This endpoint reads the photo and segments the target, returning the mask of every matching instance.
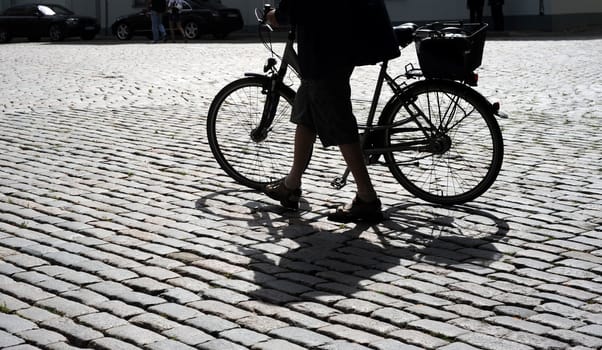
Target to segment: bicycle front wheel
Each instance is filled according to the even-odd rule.
[[[269,100],[274,103],[274,98],[269,95],[271,81],[265,77],[248,77],[234,81],[222,89],[215,97],[210,107],[207,119],[207,132],[209,145],[216,160],[222,169],[237,182],[245,186],[259,190],[269,183],[286,176],[290,168],[293,159],[295,124],[289,122],[295,93],[292,89],[282,85],[277,88],[276,94],[277,106],[273,119],[270,123],[262,122],[264,107]]]
[[[385,117],[385,123],[390,126],[385,132],[385,147],[392,150],[384,155],[392,174],[404,188],[417,197],[432,203],[447,205],[458,204],[473,200],[485,192],[494,182],[501,168],[503,157],[503,142],[501,132],[490,105],[482,95],[460,83],[443,80],[424,80],[411,85],[398,96],[390,114]]]

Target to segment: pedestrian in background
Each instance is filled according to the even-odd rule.
[[[184,29],[182,27],[180,16],[180,12],[183,7],[183,0],[168,0],[167,4],[169,15],[169,22],[171,37],[172,41],[175,42],[174,27],[176,27],[180,32],[186,43],[188,38],[186,38]]]
[[[164,41],[168,38],[164,27],[162,22],[162,18],[167,8],[166,0],[149,0],[149,9],[151,13],[151,19],[153,39],[152,43],[156,43],[161,40]]]
[[[483,12],[484,4],[484,0],[467,0],[467,7],[469,10],[470,18],[470,22],[473,23],[482,23]]]
[[[499,31],[503,31],[504,29],[504,19],[503,10],[504,0],[489,0],[489,4],[491,7],[491,11],[493,22],[493,29]]]

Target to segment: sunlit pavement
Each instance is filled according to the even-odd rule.
[[[248,72],[260,72],[268,53],[261,44],[244,41],[150,44],[141,41],[125,44],[115,42],[15,43],[0,47],[0,347],[15,349],[304,349],[584,349],[602,348],[602,72],[602,37],[503,37],[487,41],[478,90],[491,100],[500,102],[509,119],[500,119],[505,141],[504,167],[492,189],[476,200],[460,207],[442,208],[418,200],[401,188],[384,168],[370,168],[389,220],[375,226],[333,224],[325,218],[333,206],[353,198],[353,185],[337,191],[328,184],[344,170],[337,149],[318,149],[303,185],[302,211],[296,214],[281,211],[270,199],[233,183],[215,163],[206,141],[205,120],[210,100],[222,86]],[[358,67],[353,78],[354,106],[359,117],[366,111],[378,67]],[[406,63],[417,61],[411,46],[391,66],[401,74]]]

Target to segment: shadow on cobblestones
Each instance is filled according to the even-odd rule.
[[[213,203],[223,203],[225,196],[243,197],[252,191],[227,190],[214,193],[196,200],[196,208],[202,217],[209,217],[241,228],[236,252],[249,258],[248,266],[253,271],[250,281],[257,287],[248,294],[265,302],[278,305],[317,302],[335,304],[337,308],[356,313],[370,313],[372,303],[410,306],[424,302],[421,287],[417,282],[398,278],[415,274],[407,266],[424,263],[426,273],[437,275],[438,271],[459,270],[479,274],[489,271],[488,266],[503,258],[494,243],[504,239],[509,230],[508,223],[492,214],[473,206],[443,207],[414,204],[395,206],[387,210],[388,220],[378,225],[357,224],[336,225],[326,220],[321,208],[307,209],[307,203],[302,203],[303,210],[297,213],[288,212],[279,207],[252,200],[236,205],[213,207]],[[391,298],[396,293],[402,293],[410,303]],[[411,291],[418,292],[415,300],[407,296]]]

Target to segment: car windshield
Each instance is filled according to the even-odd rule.
[[[50,16],[57,15],[71,15],[74,13],[73,12],[64,7],[57,5],[40,5],[39,4],[38,9],[42,14]]]

